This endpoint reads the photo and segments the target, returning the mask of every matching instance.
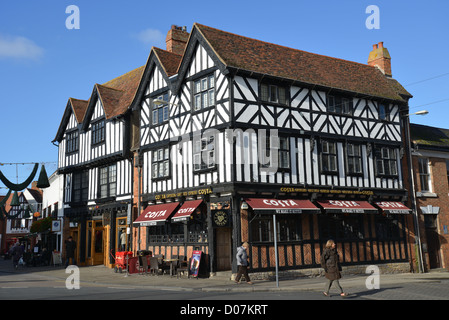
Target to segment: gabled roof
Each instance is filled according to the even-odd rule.
[[[104,110],[106,119],[111,119],[124,114],[128,109],[132,102],[135,96],[144,71],[145,66],[142,66],[103,84],[95,84],[94,88],[88,103],[88,106],[82,128],[86,130],[90,121],[90,118],[94,110],[97,96],[101,100]]]
[[[410,133],[411,139],[413,143],[419,145],[424,148],[429,148],[433,149],[440,148],[449,149],[449,129],[445,129],[434,127],[416,124],[410,124]]]
[[[161,71],[162,75],[167,83],[171,86],[169,78],[174,75],[176,75],[183,56],[156,47],[152,47],[146,63],[144,67],[143,75],[139,84],[136,95],[133,101],[132,106],[137,105],[145,92],[152,71],[153,65],[157,65]]]
[[[78,123],[79,124],[83,122],[86,111],[88,105],[88,101],[71,98],[69,98],[59,127],[56,136],[52,142],[58,141],[60,142],[62,140],[65,130],[70,119],[71,114],[73,113]]]
[[[369,97],[374,97],[407,102],[400,94],[411,96],[405,89],[390,80],[377,68],[369,65],[321,55],[266,42],[238,35],[195,23],[194,27],[204,38],[220,61],[228,68],[238,69],[264,75],[296,81],[301,83],[360,94]]]

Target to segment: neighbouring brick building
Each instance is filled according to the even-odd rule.
[[[449,269],[449,186],[448,182],[449,178],[449,129],[445,129],[415,124],[411,124],[412,155],[415,178],[415,183],[416,199],[418,211],[420,231],[422,242],[422,249],[424,257],[424,263],[426,270],[437,268],[444,268]]]

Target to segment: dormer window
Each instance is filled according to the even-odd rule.
[[[79,132],[77,131],[73,131],[66,134],[66,143],[67,145],[66,149],[66,153],[70,153],[78,151],[79,147]]]
[[[94,145],[102,143],[105,141],[105,119],[101,120],[92,124],[92,145]]]
[[[152,122],[153,125],[161,124],[169,119],[169,114],[168,93],[165,93],[161,95],[156,97],[156,100],[161,103],[153,103]],[[165,101],[168,102],[165,104],[160,102]]]
[[[205,108],[215,105],[215,82],[214,75],[209,75],[198,80],[194,81],[194,111],[198,111]]]

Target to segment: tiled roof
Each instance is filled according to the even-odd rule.
[[[161,49],[154,47],[153,46],[153,50],[161,64],[164,69],[164,70],[168,77],[170,77],[176,74],[180,63],[182,59],[182,55],[180,55]]]
[[[77,121],[79,122],[77,123],[82,123],[83,120],[85,115],[86,109],[87,111],[88,101],[86,100],[81,100],[73,98],[69,98],[71,104]]]
[[[303,83],[352,92],[368,96],[405,101],[398,93],[407,93],[405,89],[401,89],[389,80],[383,73],[373,66],[307,52],[253,39],[223,31],[196,23],[194,27],[200,32],[215,52],[218,57],[226,66],[245,70],[265,75],[293,80]]]
[[[142,66],[125,74],[107,82],[101,85],[100,84],[96,84],[97,89],[102,101],[106,116],[107,119],[113,118],[126,112],[133,100],[140,82],[145,66]]]
[[[445,129],[428,126],[416,124],[410,124],[410,134],[412,142],[424,146],[429,146],[438,147],[449,148],[449,129]]]

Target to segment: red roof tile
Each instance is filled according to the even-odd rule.
[[[228,67],[232,67],[271,76],[293,80],[303,83],[337,89],[369,96],[404,101],[398,93],[398,88],[376,68],[368,65],[311,53],[250,38],[223,31],[196,23],[194,27],[200,32],[215,52],[220,60]],[[408,93],[403,89],[402,94]]]

